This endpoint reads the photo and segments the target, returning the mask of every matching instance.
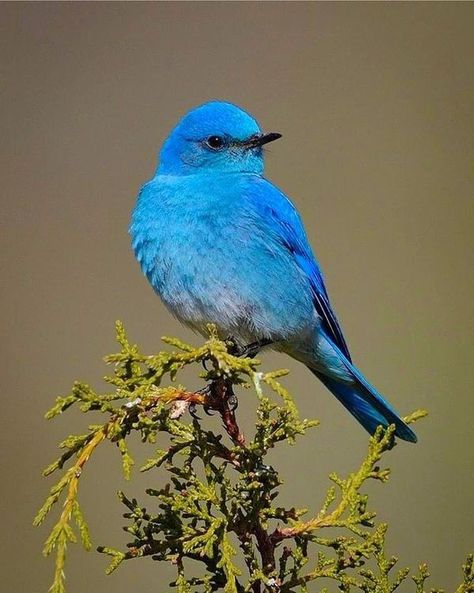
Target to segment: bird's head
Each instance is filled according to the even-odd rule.
[[[209,172],[229,172],[262,173],[264,168],[262,147],[269,142],[278,139],[281,135],[277,133],[263,133],[255,119],[238,107],[227,102],[213,101],[197,107],[186,114],[171,132],[164,144],[160,154],[159,174],[182,175]]]

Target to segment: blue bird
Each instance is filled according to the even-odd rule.
[[[255,119],[239,107],[226,102],[212,101],[197,107],[186,114],[172,131],[163,146],[155,176],[140,189],[130,228],[133,249],[144,274],[169,310],[183,323],[200,333],[205,334],[207,324],[214,323],[223,339],[232,336],[240,345],[270,346],[305,364],[361,424],[371,435],[379,425],[395,424],[398,438],[416,443],[416,435],[354,365],[340,326],[331,305],[320,268],[312,252],[298,212],[285,194],[263,177],[264,165],[263,146],[279,138],[279,133],[264,133]]]

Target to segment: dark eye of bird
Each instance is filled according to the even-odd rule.
[[[213,150],[218,150],[224,147],[225,142],[223,138],[219,136],[214,135],[207,138],[205,142],[206,142],[207,146]]]

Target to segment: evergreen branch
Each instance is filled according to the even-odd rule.
[[[57,552],[52,593],[65,593],[64,572],[67,544],[76,542],[76,531],[85,549],[91,549],[89,531],[77,499],[79,479],[86,463],[98,445],[107,440],[119,449],[125,478],[130,479],[134,462],[128,448],[128,437],[136,432],[144,444],[162,445],[141,467],[141,472],[162,468],[168,477],[158,489],[148,488],[149,504],[145,506],[119,492],[128,524],[125,529],[131,538],[125,551],[103,546],[97,549],[112,558],[106,573],[114,572],[125,560],[149,557],[156,561],[173,563],[177,573],[172,586],[179,593],[284,593],[305,592],[310,582],[334,582],[342,593],[393,593],[404,583],[412,583],[416,593],[424,593],[429,574],[425,564],[408,581],[408,568],[395,569],[397,558],[385,555],[386,524],[376,522],[375,513],[368,508],[368,497],[362,491],[367,479],[385,483],[391,471],[379,467],[380,460],[395,444],[394,427],[379,428],[370,440],[367,455],[355,472],[342,479],[335,473],[319,512],[310,520],[303,520],[306,510],[276,505],[281,481],[276,470],[264,461],[269,450],[293,441],[319,422],[300,418],[292,396],[279,381],[288,371],[260,372],[258,359],[239,358],[232,353],[232,344],[220,341],[214,328],[209,326],[210,339],[197,348],[171,337],[163,340],[175,350],[150,356],[140,353],[138,346],[129,342],[121,322],[115,326],[121,351],[105,358],[115,371],[105,380],[112,389],[100,394],[85,383],[75,383],[69,395],[58,398],[46,418],[53,418],[76,404],[82,412],[106,414],[105,422],[91,427],[86,434],[69,436],[59,445],[65,452],[43,472],[64,471],[33,522],[38,526],[65,492],[64,507],[46,542],[44,553]],[[255,431],[245,439],[236,418],[236,387],[253,388],[257,401]],[[193,392],[173,383],[183,368],[198,363],[206,368],[199,376],[205,381],[205,388]],[[204,430],[195,415],[198,408],[218,416],[225,431]],[[455,593],[473,593],[472,556],[463,567],[463,582]],[[419,410],[404,419],[408,423],[421,419],[426,413]],[[205,572],[200,577],[189,573],[197,561]],[[189,422],[184,415],[188,409],[195,417]]]
[[[272,535],[272,539],[277,542],[283,539],[312,534],[316,529],[332,527],[346,527],[350,528],[359,523],[370,522],[372,516],[361,511],[365,509],[365,498],[359,494],[360,489],[366,480],[370,478],[386,481],[389,474],[388,470],[381,470],[375,466],[381,458],[383,453],[391,448],[393,444],[393,435],[396,427],[392,424],[388,429],[378,428],[375,434],[370,438],[368,453],[358,470],[344,479],[339,478],[335,473],[329,477],[340,489],[341,497],[338,505],[332,512],[328,513],[328,508],[334,500],[335,492],[333,488],[329,490],[324,503],[322,509],[315,518],[305,522],[299,522],[291,527],[284,529],[276,529]],[[347,519],[341,520],[344,514],[349,510],[349,515]]]
[[[463,581],[456,590],[456,593],[474,593],[474,554],[469,554],[466,560],[465,564],[462,565],[463,577]]]
[[[46,556],[56,549],[55,569],[53,583],[50,589],[51,593],[65,593],[64,572],[67,544],[77,542],[71,524],[71,519],[74,519],[79,530],[83,547],[88,551],[91,547],[91,543],[88,528],[77,500],[77,496],[79,481],[83,468],[96,448],[107,436],[109,424],[90,434],[90,438],[85,439],[75,464],[67,471],[65,475],[51,491],[45,503],[38,513],[34,521],[34,525],[39,525],[45,518],[47,514],[58,499],[62,491],[67,488],[66,498],[64,503],[62,512],[58,521],[54,526],[45,544],[43,552]]]

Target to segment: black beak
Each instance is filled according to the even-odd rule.
[[[260,147],[266,144],[274,141],[282,137],[281,133],[273,132],[269,132],[271,133],[257,135],[253,136],[244,142],[243,141],[243,146],[249,148],[253,148]]]

